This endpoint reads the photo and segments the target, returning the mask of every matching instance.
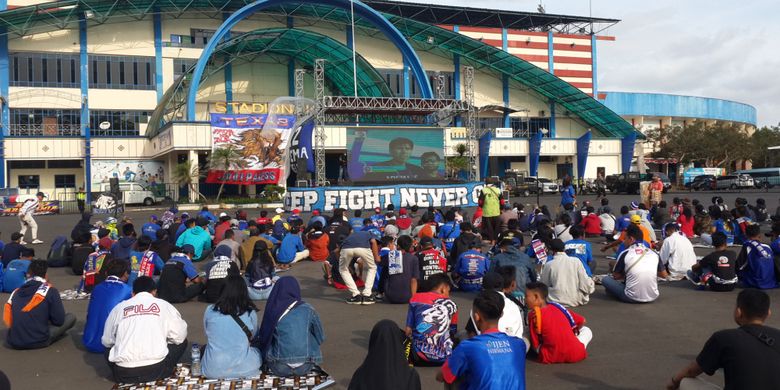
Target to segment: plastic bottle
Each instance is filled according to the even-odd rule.
[[[199,377],[202,375],[201,370],[201,354],[200,347],[197,343],[193,343],[192,346],[191,358],[192,362],[191,367],[191,377]]]

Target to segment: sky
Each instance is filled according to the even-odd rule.
[[[592,16],[617,19],[622,21],[600,34],[615,36],[617,41],[600,41],[597,51],[599,91],[652,92],[691,95],[718,98],[750,104],[758,110],[758,126],[780,124],[780,42],[776,41],[780,34],[780,24],[776,21],[780,12],[780,0],[752,0],[748,2],[737,2],[721,0],[657,0],[653,1],[619,0],[591,0]],[[539,0],[425,0],[426,3],[536,12]],[[589,0],[544,0],[543,4],[547,13],[585,16],[589,14]]]

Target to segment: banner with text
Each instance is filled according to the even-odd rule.
[[[285,205],[291,209],[299,209],[303,211],[310,211],[315,209],[329,211],[339,208],[350,210],[366,210],[378,207],[385,209],[387,205],[392,204],[397,208],[416,205],[421,208],[434,207],[476,207],[484,183],[478,182],[447,185],[398,185],[363,187],[330,187],[308,188],[289,188],[285,200]]]
[[[242,156],[244,161],[244,167],[240,169],[218,170],[210,170],[206,178],[206,183],[240,184],[244,185],[263,184],[276,184],[285,179],[286,155],[293,127],[295,123],[295,115],[275,115],[275,124],[271,127],[273,131],[263,131],[268,114],[223,114],[211,113],[212,139],[212,150],[233,146]]]
[[[15,195],[10,197],[0,197],[0,216],[17,216],[20,208],[24,202],[16,199]],[[40,207],[33,212],[34,215],[52,215],[60,213],[60,200],[49,200],[41,202]]]

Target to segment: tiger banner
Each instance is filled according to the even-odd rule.
[[[296,115],[271,115],[271,119],[276,123],[266,126],[269,114],[227,114],[211,113],[212,141],[212,156],[217,149],[234,148],[241,156],[243,163],[240,168],[223,170],[209,170],[206,179],[207,183],[248,185],[263,184],[277,184],[281,181],[286,180],[288,160],[288,148],[296,119]]]

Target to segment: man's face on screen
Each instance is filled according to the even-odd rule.
[[[406,163],[411,156],[412,150],[413,150],[412,146],[406,143],[399,143],[390,147],[390,153],[394,161],[400,163]]]
[[[422,159],[421,158],[421,163],[422,167],[425,171],[434,172],[438,170],[439,165],[439,161],[437,158],[433,157],[427,157]]]

